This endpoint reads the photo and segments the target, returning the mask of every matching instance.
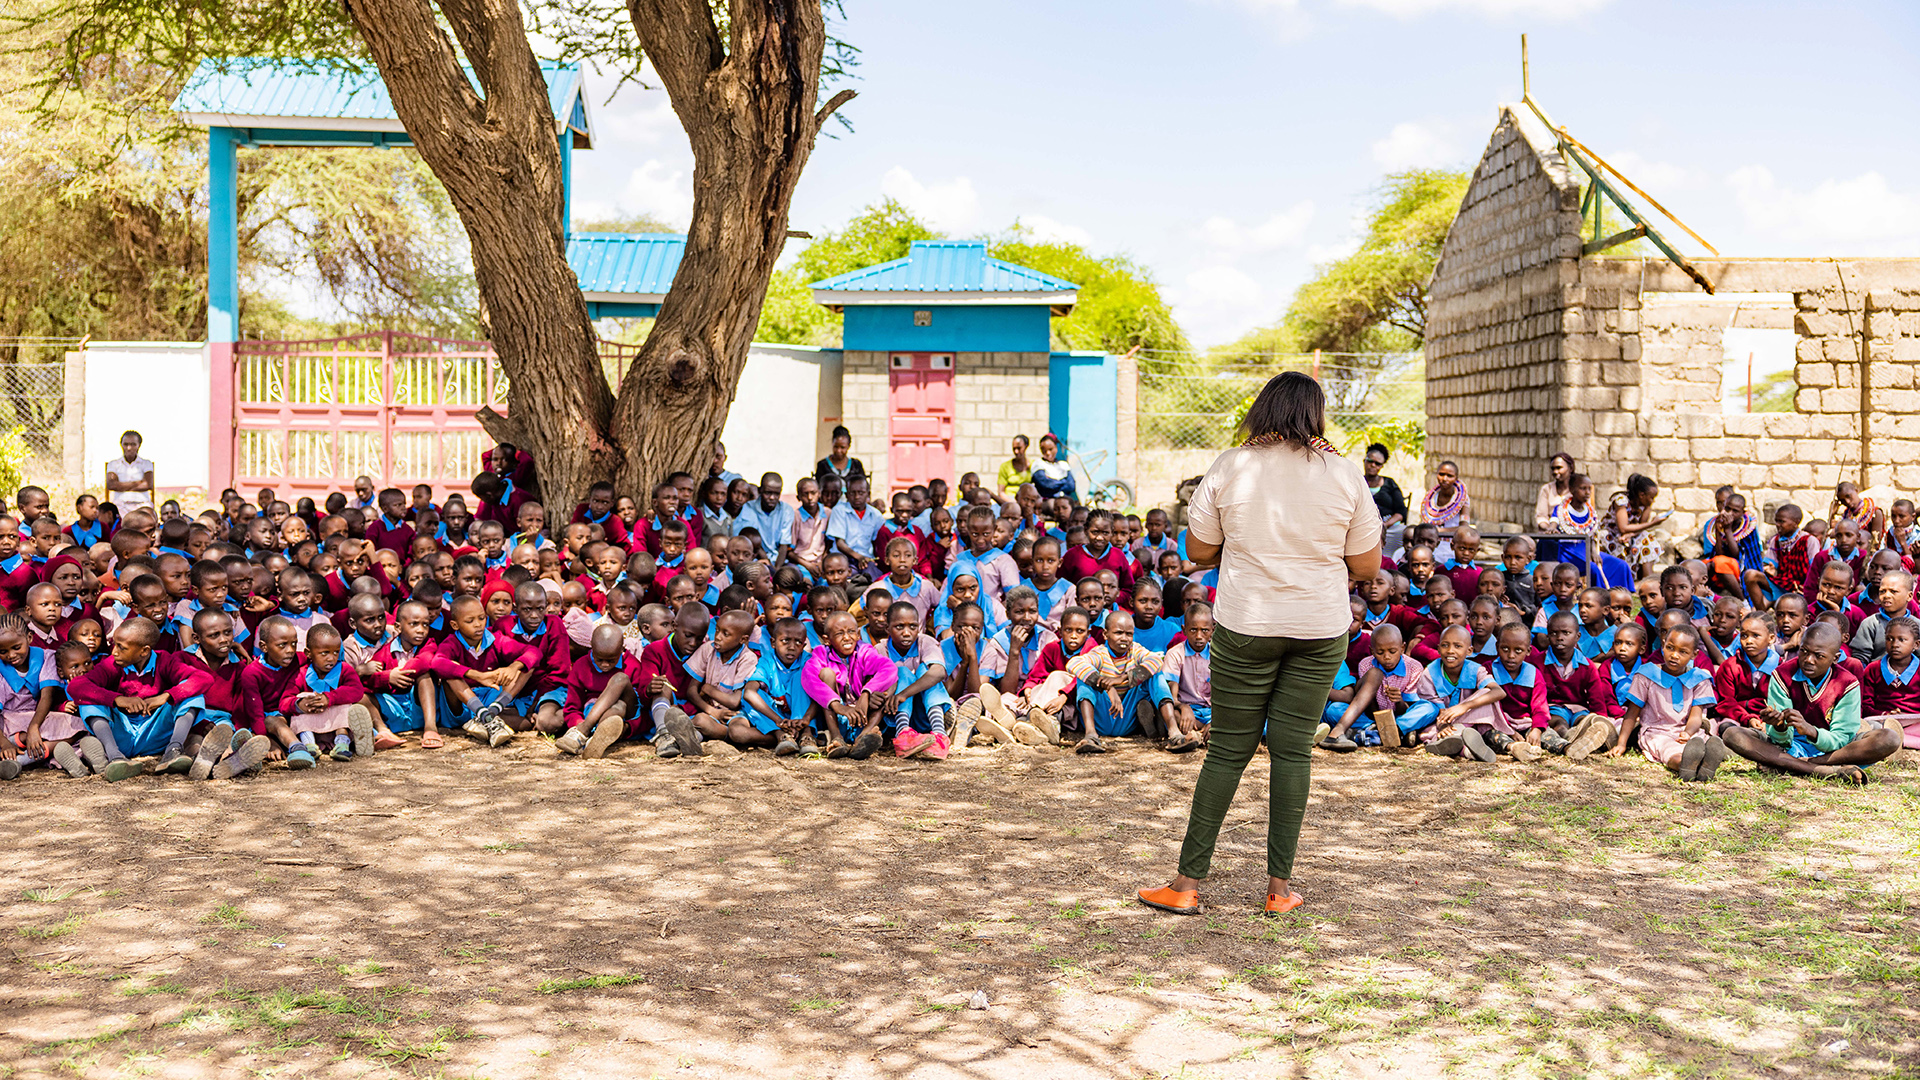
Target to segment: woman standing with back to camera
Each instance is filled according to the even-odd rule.
[[[1195,563],[1220,566],[1211,663],[1213,716],[1206,758],[1199,773],[1177,873],[1167,886],[1138,892],[1142,904],[1186,915],[1200,912],[1199,883],[1207,875],[1222,822],[1246,766],[1265,735],[1271,762],[1265,912],[1278,915],[1303,902],[1289,882],[1308,793],[1312,736],[1348,647],[1350,581],[1372,579],[1381,564],[1381,518],[1362,471],[1324,440],[1325,395],[1317,381],[1292,371],[1274,377],[1259,394],[1245,419],[1246,441],[1219,456],[1190,498],[1186,554]]]

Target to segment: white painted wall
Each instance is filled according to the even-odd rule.
[[[202,343],[90,342],[85,351],[84,477],[88,489],[98,491],[107,459],[120,457],[119,436],[129,428],[140,431],[144,440],[142,455],[153,461],[157,483],[163,490],[207,486],[209,479],[209,371],[207,351]]]
[[[782,474],[789,497],[799,476],[810,475],[818,457],[819,428],[822,421],[822,371],[831,366],[837,374],[837,365],[824,362],[838,359],[838,350],[753,344],[721,437],[729,453],[727,468],[755,482],[768,470]],[[830,396],[837,406],[837,385]]]

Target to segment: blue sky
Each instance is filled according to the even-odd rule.
[[[1356,216],[1385,171],[1414,166],[1470,167],[1484,145],[1499,103],[1519,99],[1519,33],[1530,35],[1534,95],[1555,118],[1731,256],[1920,255],[1920,62],[1920,6],[1909,3],[1654,3],[1631,0],[972,0],[847,0],[842,34],[863,49],[851,132],[819,143],[795,199],[793,228],[826,231],[889,193],[956,235],[1001,230],[1016,220],[1106,253],[1127,252],[1153,272],[1195,342],[1211,345],[1275,320],[1314,264],[1352,249]],[[576,218],[621,208],[685,223],[691,207],[691,154],[662,91],[627,89],[607,103],[608,78],[595,91],[598,149],[576,157]]]

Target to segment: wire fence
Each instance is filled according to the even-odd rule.
[[[83,339],[0,338],[0,435],[13,453],[25,459],[15,464],[24,474],[42,483],[63,474],[66,365],[65,352],[81,346]],[[10,436],[17,431],[19,441],[16,445]]]
[[[1172,505],[1179,481],[1202,474],[1217,454],[1234,442],[1237,429],[1258,392],[1273,376],[1289,370],[1315,375],[1328,396],[1327,439],[1347,453],[1356,454],[1369,443],[1384,443],[1391,453],[1387,474],[1404,483],[1418,477],[1425,436],[1424,358],[1420,352],[1373,354],[1275,354],[1222,358],[1147,358],[1140,367],[1137,415],[1137,486],[1140,505]]]

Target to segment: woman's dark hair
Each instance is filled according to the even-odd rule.
[[[1377,452],[1383,462],[1390,460],[1390,453],[1387,447],[1381,443],[1375,442],[1367,446],[1364,451],[1365,455],[1370,457]]]
[[[1264,437],[1305,449],[1312,440],[1324,436],[1325,412],[1325,396],[1320,384],[1308,375],[1298,372],[1285,372],[1273,377],[1260,392],[1247,412],[1243,425],[1248,435],[1254,438]]]
[[[830,433],[830,440],[844,437],[851,441],[851,432],[843,425],[836,425]]]
[[[1577,464],[1570,454],[1563,452],[1556,452],[1548,458],[1550,464],[1556,461],[1560,461],[1565,463],[1570,475],[1578,472]]]
[[[1013,441],[1019,444],[1023,447],[1031,446],[1030,440],[1027,435],[1023,434],[1016,434]]]
[[[1650,477],[1643,474],[1633,473],[1628,477],[1625,487],[1626,492],[1630,498],[1636,498],[1641,495],[1657,489],[1657,483]]]

